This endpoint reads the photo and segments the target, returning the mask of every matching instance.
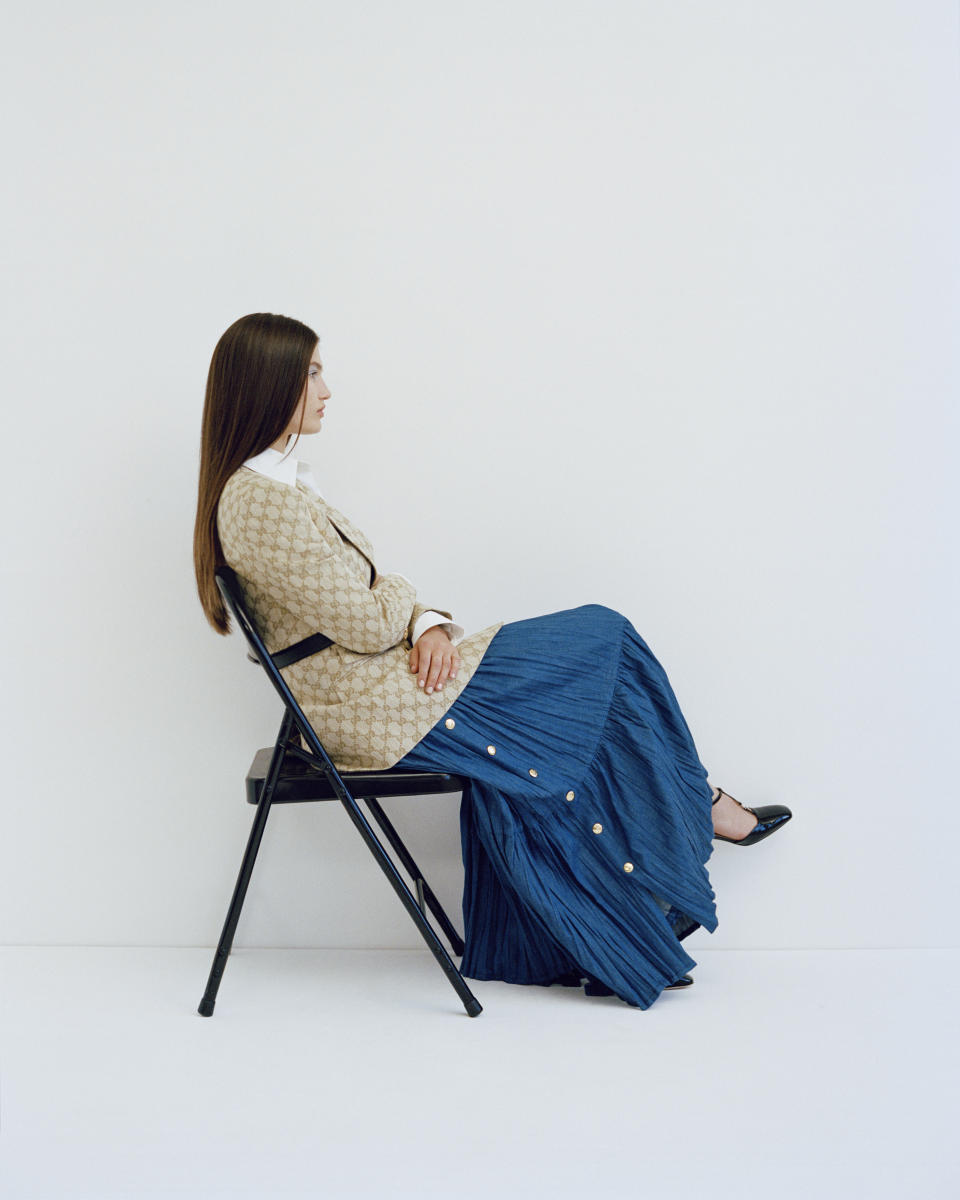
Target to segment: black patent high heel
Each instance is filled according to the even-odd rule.
[[[545,985],[556,984],[567,987],[579,987],[583,982],[585,994],[589,996],[608,996],[614,994],[613,990],[586,972],[580,973],[566,973],[555,978]],[[694,983],[693,977],[686,973],[663,990],[674,990],[689,987]]]
[[[588,976],[584,988],[585,996],[606,996],[614,994],[613,990],[591,976]],[[685,988],[693,985],[694,981],[690,974],[685,974],[662,990],[673,990]]]
[[[735,839],[714,832],[714,839],[726,841],[736,845],[750,845],[762,840],[787,823],[792,817],[792,811],[784,805],[772,805],[753,808],[745,806],[720,788],[716,788],[718,792],[717,798],[711,803],[716,804],[722,795],[726,795],[743,809],[757,817],[757,825],[743,838]]]

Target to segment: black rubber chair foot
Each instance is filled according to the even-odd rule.
[[[199,1005],[198,1010],[199,1014],[205,1017],[209,1017],[213,1015],[215,1005],[215,1001],[204,998]]]
[[[483,1011],[480,1003],[475,998],[465,1005],[468,1016],[475,1017],[479,1015]]]

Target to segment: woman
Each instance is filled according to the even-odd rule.
[[[647,1009],[663,990],[690,986],[693,962],[679,943],[697,928],[716,929],[714,896],[706,870],[714,836],[746,846],[767,837],[792,816],[786,807],[745,808],[726,793],[711,787],[665,672],[628,619],[597,604],[484,629],[465,638],[450,613],[419,604],[414,585],[401,574],[379,575],[369,540],[322,497],[309,468],[290,454],[299,436],[319,432],[327,398],[317,335],[299,321],[273,314],[250,314],[231,325],[215,348],[206,384],[194,560],[201,603],[213,627],[224,635],[230,628],[213,572],[223,561],[235,569],[254,620],[271,654],[321,633],[333,641],[323,649],[299,648],[283,674],[334,762],[341,769],[403,768],[454,772],[472,780],[460,804],[464,868],[465,976],[539,984],[587,982],[588,994],[615,994],[631,1005]]]

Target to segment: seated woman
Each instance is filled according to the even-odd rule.
[[[747,808],[710,784],[664,669],[626,617],[594,604],[483,629],[466,637],[448,612],[419,604],[413,583],[400,574],[379,575],[368,538],[323,497],[307,465],[291,456],[299,436],[318,432],[327,399],[316,333],[298,321],[274,314],[250,314],[229,327],[215,346],[205,392],[194,562],[201,603],[214,629],[225,635],[230,627],[213,573],[224,562],[239,576],[249,610],[271,654],[320,632],[334,643],[284,668],[284,677],[338,769],[402,768],[454,772],[472,781],[461,801],[465,942],[461,972],[474,979],[536,984],[587,982],[589,994],[615,994],[633,1007],[648,1008],[664,990],[689,986],[695,964],[680,944],[696,928],[717,928],[714,896],[705,866],[715,838],[752,845],[781,827],[792,815],[783,805]]]

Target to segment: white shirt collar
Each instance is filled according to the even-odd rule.
[[[243,465],[269,478],[294,487],[298,480],[304,483],[320,496],[320,493],[309,464],[296,458],[291,454],[269,447],[258,454],[245,461]]]

